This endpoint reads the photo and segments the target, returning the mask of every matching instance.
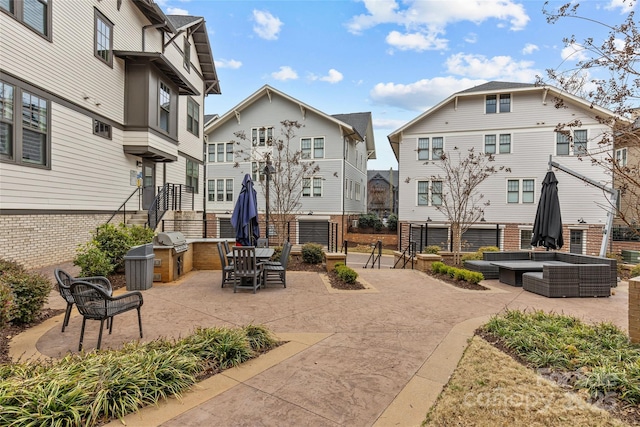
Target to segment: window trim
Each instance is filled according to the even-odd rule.
[[[318,198],[323,197],[323,179],[321,176],[311,175],[313,176],[303,177],[302,180],[302,189],[301,196],[304,198]],[[316,196],[316,188],[320,188],[320,194]],[[305,189],[309,189],[309,194],[305,194]],[[321,185],[316,186],[317,181]]]
[[[94,56],[107,65],[113,69],[113,34],[114,24],[102,13],[96,8],[94,8]],[[109,29],[109,37],[108,42],[109,44],[107,52],[108,52],[108,59],[106,59],[98,52],[102,52],[98,48],[99,36],[98,38],[99,32],[98,30],[100,21]]]
[[[554,131],[555,137],[555,154],[558,156],[577,156],[587,154],[589,149],[589,136],[588,129],[572,129],[574,130],[562,131]],[[576,144],[575,133],[576,131],[585,132],[585,141],[579,141],[580,146],[584,145],[585,148],[583,153],[580,149],[576,150]],[[559,154],[558,148],[560,135],[564,136],[566,138],[566,142],[562,141],[562,146],[566,145],[568,146],[566,154]]]
[[[52,4],[53,0],[48,0],[44,1],[38,0],[34,0],[45,5],[46,9],[45,15],[43,18],[45,28],[44,32],[41,32],[24,21],[24,1],[20,1],[10,0],[13,7],[13,12],[3,8],[0,8],[0,12],[6,13],[8,15],[24,26],[45,39],[50,42],[52,41]]]
[[[443,181],[439,180],[426,180],[418,180],[416,186],[416,206],[420,206],[435,207],[442,206],[443,197],[444,193],[444,188]],[[440,183],[440,193],[433,193],[433,183]],[[434,203],[433,198],[434,194],[440,194],[440,203]],[[426,183],[426,192],[420,192],[420,183]],[[426,196],[426,203],[421,203],[421,196],[422,194],[424,199]]]
[[[627,165],[628,161],[628,152],[627,147],[623,147],[615,150],[615,161],[618,167],[624,167]]]
[[[530,250],[534,248],[531,246],[531,242],[533,230],[532,228],[520,228],[519,231],[519,246],[520,250]],[[528,241],[528,243],[525,248],[524,246],[523,248],[523,232],[528,232],[529,236],[526,241]]]
[[[252,147],[261,147],[270,146],[271,144],[270,140],[273,141],[274,130],[274,126],[262,126],[258,127],[251,127],[251,141]],[[260,130],[264,130],[264,142],[260,142]],[[254,135],[254,130],[255,132],[255,138]]]
[[[303,137],[300,137],[300,146],[301,160],[325,159],[325,154],[326,140],[325,136],[307,136]],[[322,140],[322,156],[316,156],[316,144],[317,140]],[[309,140],[309,146],[307,150],[303,145],[303,141]]]
[[[225,204],[233,204],[234,198],[235,179],[231,177],[220,177],[218,178],[209,179],[207,183],[207,202],[216,204],[220,205]],[[222,183],[222,193],[223,200],[217,200],[218,192],[218,182]],[[229,182],[231,182],[231,187],[230,192],[228,186]]]
[[[512,103],[513,98],[511,93],[497,93],[485,95],[484,102],[484,115],[493,114],[503,114],[513,112]],[[508,104],[500,102],[504,99],[509,99],[508,105],[509,107],[508,111],[502,111],[502,105]],[[488,102],[492,97],[495,103],[493,104],[495,111],[488,111]]]
[[[213,142],[207,144],[207,163],[233,163],[234,161],[233,155],[234,155],[233,147],[234,143],[232,142]],[[232,159],[228,160],[229,151],[228,150],[229,146],[232,148],[231,153]],[[218,154],[222,153],[223,159],[222,161],[218,161]],[[224,147],[222,151],[218,148],[220,146]],[[213,156],[213,159],[210,157]]]
[[[191,66],[191,44],[187,35],[185,35],[183,43],[183,65],[185,69],[188,72],[190,72]]]
[[[526,205],[535,204],[536,200],[536,178],[513,178],[506,180],[506,198],[505,200],[507,205]],[[509,190],[509,182],[518,182],[518,193],[517,191],[518,200],[515,202],[509,202],[509,194],[514,192]],[[532,181],[532,191],[524,191],[524,185],[525,181]],[[532,193],[531,201],[524,201],[524,197],[525,193],[527,194]]]
[[[0,154],[0,162],[13,164],[30,167],[51,170],[51,151],[52,147],[51,140],[51,99],[40,91],[36,91],[30,90],[16,83],[0,80],[1,84],[9,86],[13,89],[13,106],[11,123],[9,120],[3,120],[3,123],[10,123],[11,127],[11,155]],[[23,96],[25,93],[44,101],[46,109],[44,117],[46,128],[45,132],[38,132],[45,135],[43,159],[43,164],[24,161],[23,157],[24,149],[24,126],[22,118],[23,116]]]
[[[194,100],[190,97],[187,97],[187,101],[186,130],[197,137],[199,137],[200,117],[200,105]],[[190,107],[195,109],[195,116],[190,114]],[[192,129],[189,129],[190,124]],[[195,132],[193,131],[195,127]]]
[[[171,87],[166,83],[160,79],[158,81],[158,96],[157,101],[158,113],[158,129],[171,135],[171,124],[172,114],[171,110],[172,98]],[[164,108],[162,103],[162,99],[163,87],[165,88],[168,95],[169,102],[168,103],[168,108]],[[167,127],[166,129],[162,127],[162,115],[163,109],[167,114]]]

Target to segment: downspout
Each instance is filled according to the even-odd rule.
[[[207,221],[207,189],[208,191],[207,182],[207,168],[208,170],[206,159],[207,161],[207,138],[203,131],[203,163],[204,167],[203,178],[203,223],[203,229],[204,233],[203,238],[208,238]]]
[[[343,166],[342,170],[343,182],[341,186],[341,190],[343,195],[342,198],[342,218],[341,235],[342,245],[344,248],[345,230],[345,205],[346,189],[345,191],[346,177],[346,136],[342,135],[343,143],[343,162],[342,166]]]
[[[146,25],[142,27],[142,52],[145,52],[145,35],[146,31],[144,30],[151,28],[159,28],[163,27],[167,25],[166,21],[162,22],[164,23]],[[163,45],[163,52],[164,50],[164,43]]]

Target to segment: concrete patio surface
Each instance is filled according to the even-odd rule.
[[[281,339],[288,343],[240,367],[226,371],[199,384],[181,400],[174,399],[125,418],[127,426],[272,426],[295,425],[320,426],[418,426],[454,370],[474,330],[491,316],[507,309],[541,310],[573,315],[588,322],[610,321],[627,331],[628,285],[623,281],[610,298],[549,299],[494,281],[485,281],[489,291],[468,291],[446,284],[418,271],[390,269],[394,258],[384,255],[381,269],[363,269],[367,255],[349,254],[348,262],[375,291],[330,293],[319,274],[293,271],[287,273],[287,288],[269,287],[254,294],[249,291],[234,293],[231,287],[222,288],[220,271],[193,271],[171,284],[154,283],[151,289],[143,291],[142,321],[145,342],[161,337],[179,337],[189,334],[195,327],[242,326],[250,323],[265,324]],[[74,310],[68,329],[61,334],[62,314],[21,335],[12,341],[11,356],[56,358],[77,350],[82,318]],[[103,335],[103,348],[115,347],[138,337],[136,311],[116,316],[112,335]],[[99,322],[87,322],[84,346],[89,351],[97,344]],[[64,308],[65,304],[60,295],[52,293],[48,307]],[[117,420],[110,425],[122,425]]]

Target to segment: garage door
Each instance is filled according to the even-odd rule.
[[[448,228],[422,227],[412,227],[411,234],[412,241],[415,241],[417,246],[416,250],[418,251],[427,246],[439,246],[443,250],[447,250]]]
[[[302,244],[311,242],[320,244],[324,246],[328,246],[329,222],[325,220],[323,221],[299,221],[298,225],[299,227],[299,243]]]
[[[462,237],[463,243],[463,251],[471,252],[476,251],[479,247],[486,246],[499,246],[497,243],[496,229],[469,229],[464,233]]]
[[[235,239],[235,230],[231,224],[231,219],[229,218],[220,218],[219,220],[220,238],[228,238]]]

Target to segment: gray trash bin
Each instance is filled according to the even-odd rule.
[[[153,243],[141,245],[132,247],[127,253],[124,258],[125,262],[125,270],[126,286],[127,290],[145,290],[152,287],[153,280],[154,260],[155,256],[153,252]]]

